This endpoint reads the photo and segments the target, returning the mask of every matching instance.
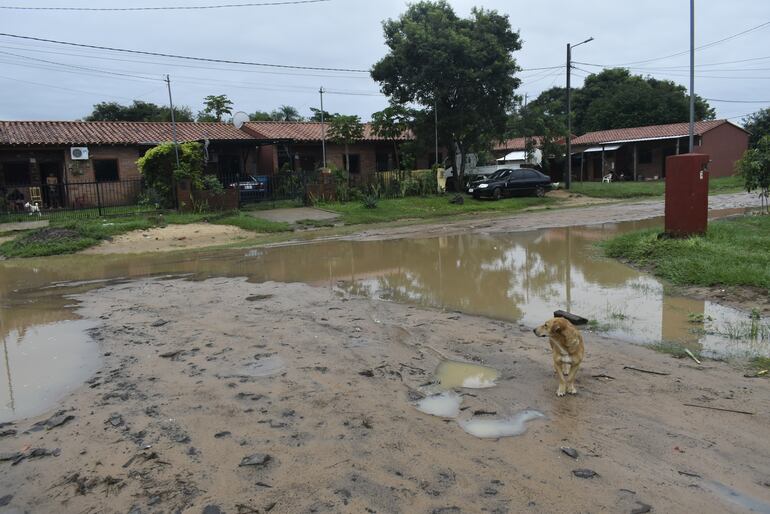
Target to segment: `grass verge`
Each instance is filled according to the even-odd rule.
[[[54,221],[46,228],[27,232],[13,240],[0,244],[0,255],[7,257],[36,257],[72,253],[94,246],[117,235],[137,230],[145,230],[170,224],[186,224],[202,222],[235,226],[247,230],[262,233],[290,232],[292,228],[288,223],[279,223],[263,220],[241,213],[209,214],[172,214],[162,215],[158,214],[96,219]]]
[[[682,239],[659,239],[657,229],[634,232],[618,236],[600,244],[607,256],[622,259],[642,267],[650,268],[653,273],[678,285],[711,286],[717,285],[734,286],[755,286],[770,290],[770,216],[747,216],[711,222],[705,236]]]
[[[361,202],[335,203],[328,203],[321,205],[324,209],[339,213],[344,223],[349,225],[386,222],[404,219],[427,219],[471,213],[500,212],[514,212],[528,207],[548,205],[556,201],[550,198],[518,197],[504,199],[499,201],[477,200],[467,197],[462,205],[450,204],[450,196],[432,196],[415,198],[381,199],[373,209],[365,208]]]
[[[608,198],[619,199],[653,197],[663,196],[665,192],[665,181],[645,181],[643,182],[615,182],[611,183],[593,182],[572,183],[571,192],[598,198]],[[744,190],[743,178],[738,176],[709,179],[709,194],[718,194],[739,192]]]

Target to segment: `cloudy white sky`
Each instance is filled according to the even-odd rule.
[[[0,37],[0,119],[61,120],[76,119],[90,113],[93,104],[104,100],[128,103],[135,98],[158,103],[168,102],[165,84],[159,79],[167,73],[171,76],[175,103],[187,105],[197,112],[207,94],[228,94],[238,111],[271,110],[283,104],[294,105],[305,116],[311,107],[318,107],[320,86],[339,93],[325,95],[325,110],[360,115],[364,120],[387,103],[366,73],[296,72],[254,67],[200,63],[78,48]],[[189,11],[99,12],[19,11],[0,9],[0,32],[103,46],[222,59],[335,68],[367,69],[385,53],[380,21],[397,16],[407,7],[404,0],[332,0],[318,4]],[[574,50],[574,61],[603,65],[629,64],[634,72],[687,83],[688,54],[638,63],[688,50],[689,0],[610,1],[606,0],[549,0],[535,1],[487,0],[450,0],[457,13],[466,16],[474,4],[509,14],[512,26],[520,31],[524,44],[515,57],[523,69],[564,65],[566,42],[577,43],[592,35],[596,40]],[[759,29],[698,51],[696,92],[707,98],[727,100],[770,100],[770,24]],[[770,21],[770,2],[764,0],[697,1],[697,44],[702,46]],[[119,7],[202,5],[245,2],[249,0],[0,0],[0,6]],[[520,93],[534,97],[545,88],[566,83],[564,69],[523,72]],[[719,117],[735,118],[770,104],[713,102]],[[586,72],[601,68],[579,63],[573,80],[579,86]]]

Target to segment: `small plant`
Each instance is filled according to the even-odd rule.
[[[362,200],[362,204],[364,208],[369,209],[373,209],[377,208],[378,201],[379,199],[377,195],[372,193],[373,194],[367,194],[363,196]]]
[[[688,349],[680,343],[668,341],[663,341],[653,345],[650,347],[659,352],[668,354],[675,358],[680,359],[690,357],[686,350]],[[702,358],[699,350],[695,349],[696,350],[690,350],[694,357],[698,359]]]
[[[714,318],[709,315],[705,315],[701,313],[690,312],[688,315],[688,322],[690,323],[697,324],[701,323],[714,321]]]
[[[628,318],[628,316],[622,308],[618,306],[610,305],[612,304],[607,304],[607,313],[609,318],[615,320],[624,320]]]
[[[204,175],[201,182],[201,189],[202,189],[216,195],[220,195],[224,193],[224,188],[220,180],[214,175]]]

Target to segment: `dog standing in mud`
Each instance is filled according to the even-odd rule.
[[[581,333],[565,318],[553,318],[533,330],[536,336],[543,337],[548,337],[552,352],[554,368],[559,379],[559,384],[556,395],[560,397],[566,394],[578,394],[574,384],[576,374],[584,356],[584,343]]]

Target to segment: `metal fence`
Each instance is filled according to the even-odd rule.
[[[82,218],[97,217],[155,210],[155,205],[144,205],[141,201],[145,190],[142,180],[125,180],[113,182],[81,182],[57,184],[47,184],[39,186],[21,185],[6,185],[0,187],[0,221],[21,221],[37,217],[53,219],[63,217]]]

